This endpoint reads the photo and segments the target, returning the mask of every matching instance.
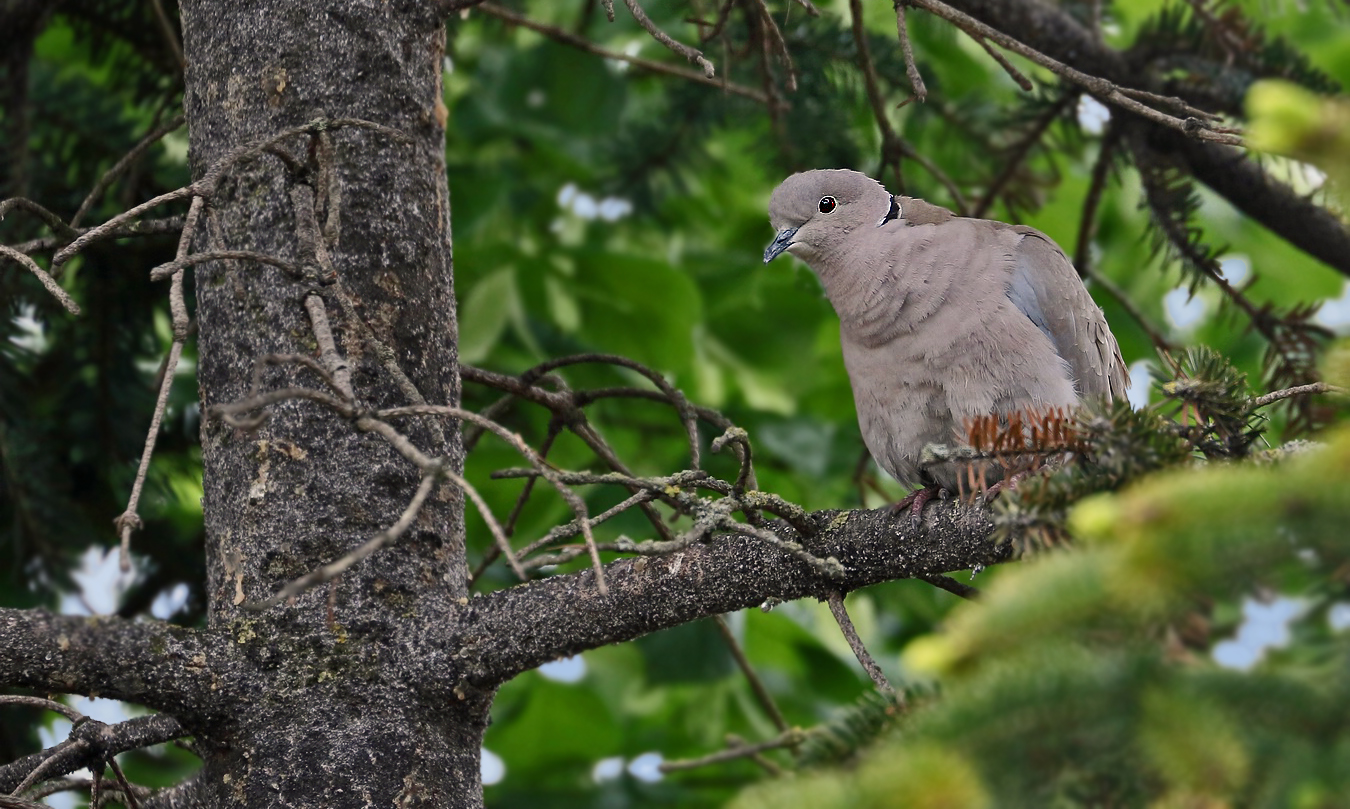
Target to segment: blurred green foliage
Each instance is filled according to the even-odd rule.
[[[1100,495],[1079,505],[1071,520],[1080,548],[1027,561],[986,589],[982,599],[953,610],[942,632],[913,640],[903,655],[911,670],[941,677],[944,693],[901,722],[891,738],[867,752],[857,770],[827,771],[750,790],[734,807],[978,807],[983,806],[1340,807],[1350,787],[1349,634],[1345,615],[1345,572],[1350,561],[1350,501],[1344,484],[1350,469],[1350,429],[1328,435],[1328,445],[1271,465],[1224,465],[1159,474],[1120,494]],[[1281,593],[1297,593],[1289,643],[1274,645],[1255,666],[1216,663],[1211,650],[1238,622],[1231,605],[1255,594],[1272,601]]]
[[[1189,472],[1078,508],[1076,520],[1094,539],[1089,547],[979,574],[989,598],[951,613],[956,598],[918,581],[892,582],[848,598],[860,633],[894,682],[941,682],[915,698],[925,706],[847,773],[808,774],[745,794],[739,805],[978,807],[1112,805],[1325,805],[1344,790],[1344,632],[1331,632],[1323,619],[1345,587],[1333,574],[1334,541],[1305,563],[1286,538],[1296,517],[1305,544],[1344,516],[1328,459],[1345,458],[1343,438],[1332,452],[1273,469]],[[717,407],[751,434],[760,487],[811,509],[858,506],[861,450],[833,314],[809,271],[792,261],[762,267],[768,191],[794,169],[843,166],[878,173],[881,145],[857,66],[846,1],[832,0],[812,19],[793,2],[769,2],[793,56],[799,88],[776,121],[745,97],[592,56],[472,10],[450,21],[446,70],[447,146],[462,357],[471,364],[511,373],[579,351],[622,354],[659,370],[696,403]],[[90,543],[111,546],[140,451],[167,336],[164,292],[143,271],[169,258],[172,239],[141,239],[99,249],[72,263],[62,280],[88,314],[67,318],[26,272],[0,265],[0,553],[0,605],[57,607],[76,559]],[[731,799],[765,772],[745,758],[649,781],[622,768],[646,752],[680,760],[723,748],[730,733],[754,743],[778,734],[712,625],[701,623],[584,654],[585,676],[565,683],[531,671],[502,687],[485,745],[505,762],[505,778],[486,789],[489,806],[711,806]],[[66,0],[37,39],[29,70],[27,195],[68,218],[103,171],[180,103],[181,79],[145,4]],[[1023,137],[1063,96],[1048,74],[1014,59],[1041,86],[1027,95],[970,39],[929,15],[910,10],[909,28],[931,98],[889,111],[898,133],[977,199]],[[837,722],[845,760],[883,724],[864,720],[882,710],[823,605],[797,603],[731,617],[731,629],[791,726]],[[1209,285],[1194,292],[1206,315],[1186,328],[1170,326],[1162,296],[1185,282],[1178,264],[1154,255],[1138,175],[1123,167],[1102,198],[1091,253],[1095,266],[1178,345],[1208,344],[1259,385],[1265,346]],[[203,586],[195,398],[190,365],[175,387],[134,546],[143,579],[124,596],[124,614],[143,614],[156,594],[184,581],[192,595],[173,621],[198,622]],[[1066,105],[987,215],[1039,227],[1072,252],[1101,139]],[[1340,296],[1345,280],[1202,189],[1194,225],[1201,238],[1251,267],[1247,294],[1285,307]],[[606,400],[587,408],[593,422],[637,474],[668,474],[689,464],[677,414],[656,403]],[[1325,3],[1282,14],[1285,5],[1246,0],[1230,4],[1332,81],[1350,84],[1350,27]],[[1208,652],[1238,626],[1243,597],[1288,592],[1309,600],[1290,645],[1248,673],[1216,667]],[[667,62],[675,59],[622,14],[610,25],[594,3],[527,1],[515,8],[612,50]],[[90,213],[89,223],[187,181],[181,134],[150,152]],[[889,109],[908,96],[891,3],[867,1],[865,24]],[[468,459],[468,473],[499,517],[510,513],[524,483],[487,477],[520,461],[511,448],[487,436]],[[1129,48],[1174,4],[1107,3],[1107,41]],[[1154,360],[1151,338],[1119,302],[1094,288],[1129,362]],[[513,533],[524,544],[572,516],[561,500],[540,491],[521,513]],[[756,54],[714,47],[707,53],[728,80],[762,91],[765,79]],[[953,205],[945,186],[910,160],[884,178],[892,189]],[[716,14],[715,6],[647,3],[654,21],[686,42],[698,36],[686,16]],[[629,372],[588,364],[562,373],[574,388],[638,384]],[[519,403],[502,418],[536,447],[547,434],[548,414]],[[135,777],[166,784],[191,765],[178,756],[135,758]],[[33,715],[4,714],[6,758],[34,748]],[[581,442],[564,433],[548,455],[561,468],[597,466]],[[602,537],[648,538],[652,528],[632,513],[605,524]],[[466,518],[473,565],[492,544],[486,526],[472,509]],[[43,234],[18,213],[0,224],[5,245]],[[625,491],[586,491],[592,514],[620,501]],[[731,42],[747,41],[749,18],[736,12],[727,23]],[[488,567],[478,588],[510,586],[508,570]],[[486,408],[496,394],[466,385],[466,404]],[[1197,614],[1208,624],[1199,638],[1174,628]],[[734,459],[712,456],[709,471],[734,476]],[[618,774],[606,778],[596,763],[618,758]],[[1285,418],[1276,413],[1266,434],[1278,436]],[[1236,94],[1264,73],[1252,67]],[[1284,166],[1310,190],[1299,165]]]

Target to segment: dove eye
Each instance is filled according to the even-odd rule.
[[[836,198],[832,196],[826,196],[820,199],[818,208],[821,214],[828,214],[835,210],[838,204]]]

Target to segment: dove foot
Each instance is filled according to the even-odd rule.
[[[1023,479],[1039,470],[1037,469],[1030,469],[1002,479],[993,484],[985,489],[983,493],[983,499],[986,504],[991,502],[996,498],[1004,491],[1015,491],[1019,482]]]
[[[921,513],[925,505],[940,494],[943,490],[941,486],[933,484],[914,491],[892,506],[892,511],[897,513],[909,509],[912,527],[917,528],[919,524]]]

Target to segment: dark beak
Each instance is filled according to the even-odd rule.
[[[764,264],[771,261],[790,247],[792,243],[792,239],[799,228],[789,227],[779,231],[773,241],[764,251]]]

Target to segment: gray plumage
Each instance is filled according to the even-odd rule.
[[[918,199],[892,196],[877,181],[852,170],[816,170],[792,175],[772,193],[768,215],[778,234],[763,255],[766,263],[786,251],[805,261],[818,276],[840,319],[843,355],[852,386],[861,432],[872,455],[885,470],[907,487],[934,483],[956,491],[962,474],[956,463],[940,464],[921,470],[919,457],[927,444],[951,445],[963,440],[965,421],[976,416],[1076,406],[1084,397],[1124,397],[1129,378],[1113,334],[1064,253],[1050,238],[1032,228],[963,217]]]

